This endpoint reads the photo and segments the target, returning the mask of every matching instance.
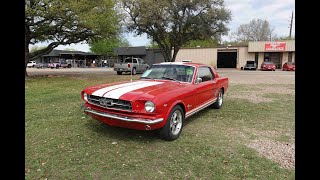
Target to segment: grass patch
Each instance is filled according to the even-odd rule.
[[[130,80],[130,75],[105,77],[91,75],[80,78],[67,76],[26,78],[26,117],[25,121],[26,129],[25,149],[26,153],[25,171],[27,179],[167,179],[216,179],[294,179],[294,170],[284,169],[274,162],[261,156],[254,150],[244,145],[250,140],[257,136],[250,130],[261,131],[278,131],[283,135],[279,138],[285,141],[289,138],[282,134],[290,134],[294,131],[294,97],[286,96],[269,95],[273,102],[254,104],[246,100],[230,98],[226,96],[223,109],[215,110],[208,108],[191,117],[187,121],[180,138],[172,142],[168,142],[161,140],[156,132],[146,132],[120,128],[110,127],[87,116],[80,109],[80,92],[84,87],[97,84],[114,82],[124,80]],[[230,85],[230,93],[251,90],[247,86],[241,85],[234,86]],[[242,132],[248,139],[242,137],[238,132]],[[260,89],[258,84],[254,89]],[[135,80],[139,76],[134,76]]]

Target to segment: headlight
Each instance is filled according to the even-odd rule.
[[[88,101],[88,96],[85,92],[83,95],[85,101]]]
[[[152,112],[155,110],[155,106],[153,102],[149,101],[146,101],[145,104],[145,109],[146,111],[151,113]]]

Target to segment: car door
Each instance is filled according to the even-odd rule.
[[[214,101],[216,88],[216,80],[212,71],[210,67],[206,66],[201,66],[200,68],[199,66],[197,73],[196,78],[201,78],[202,82],[195,84],[196,88],[196,92],[195,97],[196,101],[195,103],[196,107],[201,107],[213,101]]]

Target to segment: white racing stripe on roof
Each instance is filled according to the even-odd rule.
[[[128,87],[124,87],[116,89],[113,90],[106,93],[103,97],[111,98],[115,99],[119,99],[119,97],[129,92],[143,88],[156,85],[164,83],[162,82],[150,82],[144,81],[144,83],[140,84],[136,84]]]
[[[98,90],[92,93],[92,95],[99,96],[103,96],[106,92],[119,88],[130,86],[138,84],[141,84],[145,82],[146,81],[139,81],[135,82],[131,82],[117,85],[106,87]]]

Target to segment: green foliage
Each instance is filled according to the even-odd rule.
[[[185,45],[182,46],[185,47],[216,47],[219,43],[217,39],[209,38],[210,39],[202,40],[192,40],[188,41]]]
[[[34,46],[30,48],[30,53],[32,53],[36,51],[38,51],[47,47],[43,46]]]
[[[291,37],[291,38],[288,36],[283,36],[279,37],[275,40],[295,40],[295,36]]]
[[[229,31],[226,25],[231,19],[231,12],[225,8],[223,0],[174,0],[176,1],[168,0],[159,1],[157,0],[122,0],[123,2],[124,9],[128,14],[130,20],[127,25],[129,31],[136,33],[138,35],[145,33],[159,46],[166,61],[175,61],[175,58],[180,48],[187,43],[193,40],[205,40],[213,37],[217,38]]]
[[[53,0],[26,0],[25,7],[25,45],[26,49],[25,61],[37,58],[44,54],[49,52],[56,47],[60,45],[68,45],[72,43],[76,43],[104,37],[113,37],[117,36],[120,30],[119,17],[115,8],[115,3],[111,0]],[[28,45],[46,41],[51,43],[46,48],[33,52],[29,54]]]
[[[119,37],[121,38],[103,39],[93,42],[89,43],[90,47],[90,51],[91,51],[96,54],[111,56],[115,55],[114,54],[114,48],[119,47],[126,47],[130,46],[130,44],[127,39],[126,39]]]
[[[249,41],[224,41],[222,44],[226,46],[226,45],[239,46],[245,46],[246,45],[247,46]]]

